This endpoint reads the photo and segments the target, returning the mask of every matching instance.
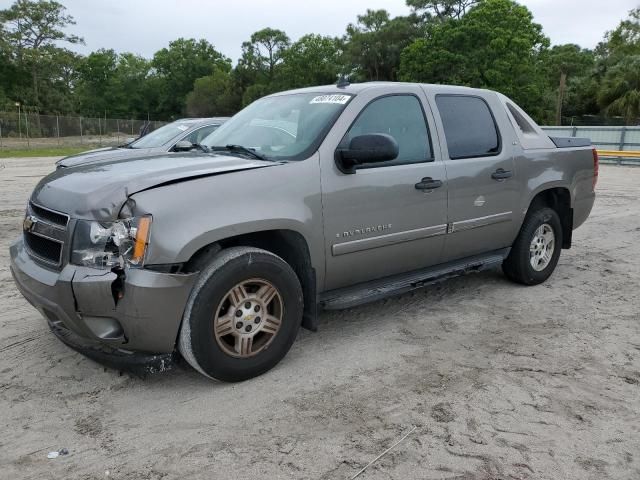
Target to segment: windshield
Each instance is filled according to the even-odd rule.
[[[350,99],[352,95],[308,93],[310,94],[292,94],[263,98],[251,104],[203,140],[202,144],[211,148],[231,145],[242,146],[254,150],[269,160],[302,160],[311,155],[317,148]]]
[[[161,127],[140,138],[129,144],[129,148],[152,148],[159,147],[169,142],[179,135],[183,133],[193,126],[193,123],[190,123],[182,121],[177,121]]]

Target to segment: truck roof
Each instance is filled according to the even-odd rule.
[[[420,86],[428,90],[436,91],[439,93],[461,93],[468,94],[476,92],[487,92],[496,93],[487,89],[482,89],[460,86],[433,84],[402,82],[375,81],[373,82],[354,83],[339,87],[335,84],[322,86],[316,86],[297,89],[276,93],[271,96],[295,93],[337,93],[335,94],[346,93],[357,94],[365,90],[374,88],[383,90],[387,88],[392,91],[394,87],[401,86]]]

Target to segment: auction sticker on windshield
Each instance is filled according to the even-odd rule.
[[[348,95],[333,94],[331,95],[323,95],[314,97],[309,103],[312,104],[346,104],[351,97]]]

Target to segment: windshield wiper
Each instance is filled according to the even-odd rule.
[[[261,154],[250,148],[239,145],[230,144],[225,146],[213,146],[209,147],[209,152],[222,151],[227,151],[243,153],[249,155],[254,158],[262,160],[269,160]]]

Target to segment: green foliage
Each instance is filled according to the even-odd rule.
[[[636,55],[623,58],[614,66],[608,71],[603,81],[598,99],[601,107],[603,107],[608,114],[622,116],[628,124],[637,121],[640,116],[640,55]]]
[[[116,54],[115,50],[107,50],[101,49],[83,58],[78,67],[80,77],[77,82],[76,95],[78,99],[80,110],[86,114],[95,116],[128,117],[132,115],[139,116],[145,116],[151,106],[146,81],[150,73],[151,65],[148,60],[130,53]]]
[[[220,53],[207,40],[200,40],[180,38],[170,43],[168,48],[164,48],[155,53],[151,63],[156,72],[158,93],[157,104],[155,109],[158,116],[167,118],[180,114],[184,107],[187,94],[192,90],[196,79],[213,74],[216,68],[226,72],[231,71],[231,60]]]
[[[417,16],[391,18],[386,10],[368,10],[364,15],[359,15],[357,24],[348,24],[346,34],[344,38],[344,58],[346,65],[346,69],[353,79],[359,81],[382,80],[391,81],[398,80],[398,75],[401,54],[404,48],[421,34]]]
[[[275,72],[276,66],[281,63],[283,53],[288,47],[290,43],[290,39],[283,31],[270,28],[265,28],[251,35],[250,49],[255,58],[255,64],[259,72],[266,74],[267,80],[272,82]]]
[[[541,54],[549,46],[549,40],[542,34],[542,27],[532,21],[532,16],[528,9],[511,0],[483,0],[459,20],[449,19],[435,24],[430,27],[426,38],[419,39],[406,48],[402,54],[400,79],[408,81],[457,84],[494,89],[512,98],[538,119],[544,117],[544,79],[541,62]]]
[[[0,109],[14,109],[17,101],[24,109],[50,113],[78,113],[82,115],[171,119],[183,115],[229,115],[262,96],[281,90],[335,82],[339,74],[346,74],[351,81],[396,80],[455,84],[489,88],[510,96],[540,122],[560,121],[563,117],[602,114],[623,116],[629,124],[639,121],[640,8],[633,10],[592,52],[572,44],[551,46],[527,8],[513,0],[405,0],[413,13],[393,18],[386,10],[368,10],[347,27],[342,39],[310,34],[292,42],[285,32],[272,27],[258,30],[242,46],[242,53],[235,66],[207,40],[179,38],[147,59],[134,54],[101,49],[83,57],[63,47],[84,41],[66,30],[76,23],[61,4],[52,0],[15,0],[12,6],[0,11]]]
[[[597,69],[591,78],[599,83],[599,88],[594,94],[599,107],[605,114],[622,116],[627,124],[637,124],[640,120],[640,7],[629,12],[628,18],[622,21],[616,29],[606,34],[603,42],[599,44],[596,50],[597,60]]]
[[[254,101],[262,97],[270,94],[276,92],[277,89],[272,85],[268,85],[261,83],[256,83],[246,88],[242,97],[242,105],[243,107],[248,105]]]
[[[640,54],[640,8],[636,8],[629,13],[629,18],[622,21],[616,29],[606,34],[605,39],[598,47],[597,52],[601,58],[601,62],[607,65],[614,65],[626,57]]]
[[[7,41],[17,47],[19,56],[28,54],[28,50],[36,50],[43,46],[52,45],[56,42],[83,43],[83,39],[74,35],[68,35],[62,30],[68,26],[76,24],[73,17],[65,14],[66,8],[61,4],[55,1],[40,0],[36,1],[18,0],[10,8],[0,12],[0,20],[3,24]]]
[[[40,91],[46,91],[45,95],[52,89],[61,68],[60,56],[68,56],[68,52],[58,47],[61,42],[75,44],[84,42],[82,38],[64,33],[64,28],[75,23],[72,16],[65,14],[65,6],[55,1],[40,0],[36,1],[24,0],[17,0],[12,6],[5,10],[0,11],[0,24],[2,25],[3,49],[9,52],[13,71],[10,88],[11,94],[20,101],[36,109],[51,109],[50,98],[40,98]],[[31,79],[31,86],[28,90],[24,85],[26,77]],[[53,71],[46,67],[59,67]]]
[[[302,37],[282,53],[282,65],[278,73],[278,86],[283,89],[299,88],[308,86],[330,84],[335,82],[338,76],[342,52],[341,40],[335,38],[313,34],[309,34]]]
[[[230,73],[221,69],[216,69],[211,75],[199,78],[195,81],[193,91],[187,95],[186,104],[186,111],[189,116],[198,117],[223,116],[228,116],[232,115],[239,109],[240,97],[237,91],[235,91],[232,77]]]
[[[595,57],[593,52],[587,49],[583,49],[577,45],[574,44],[554,45],[546,54],[544,61],[550,73],[554,85],[557,83],[557,78],[563,73],[569,76],[584,76],[592,69],[595,63]]]
[[[407,0],[406,2],[416,14],[420,15],[427,20],[436,19],[440,21],[452,18],[459,19],[472,7],[480,2],[480,0]]]
[[[76,154],[87,151],[87,147],[32,147],[34,148],[11,149],[0,149],[0,158],[15,158],[38,157],[44,157],[57,156],[62,157]]]
[[[574,102],[576,102],[576,93],[585,86],[584,78],[593,70],[595,63],[595,57],[593,52],[587,49],[583,49],[574,44],[556,45],[543,53],[542,62],[547,71],[548,89],[554,91],[556,98],[556,112],[554,124],[562,124],[562,113],[578,116],[593,112],[590,110],[580,110]],[[570,97],[572,103],[567,102]]]

